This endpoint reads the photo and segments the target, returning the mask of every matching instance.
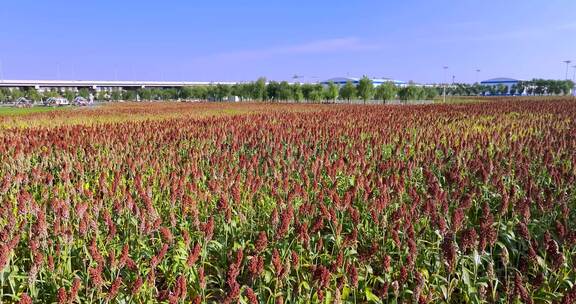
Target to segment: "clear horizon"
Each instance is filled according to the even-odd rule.
[[[480,4],[469,1],[404,1],[400,3],[383,3],[372,0],[352,2],[334,1],[275,3],[264,1],[217,1],[198,3],[179,1],[156,3],[99,1],[88,4],[66,0],[56,2],[10,0],[3,3],[0,12],[0,79],[126,80],[189,81],[250,81],[262,76],[270,80],[292,80],[294,75],[304,76],[299,81],[311,82],[342,76],[360,77],[364,75],[427,83],[448,81],[473,82],[496,77],[565,79],[565,60],[572,60],[571,66],[576,65],[576,18],[576,2],[565,0],[539,1],[484,1]],[[569,67],[568,78],[573,79],[575,68]],[[445,74],[442,66],[449,66]]]

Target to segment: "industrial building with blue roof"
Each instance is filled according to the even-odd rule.
[[[508,90],[508,94],[512,91],[512,87],[516,85],[523,80],[521,80],[510,78],[501,77],[499,78],[494,78],[486,80],[480,82],[481,85],[492,86],[498,86],[502,85],[506,86]],[[521,95],[525,93],[523,92],[522,91]]]

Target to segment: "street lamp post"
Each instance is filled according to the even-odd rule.
[[[479,73],[482,71],[479,69],[474,70],[476,71],[476,83],[478,83],[479,79]]]
[[[565,79],[568,80],[568,74],[569,64],[573,61],[569,60],[564,60],[566,61],[562,61],[566,64],[566,68]]]
[[[443,102],[446,103],[446,74],[448,67],[449,66],[444,66],[443,68],[444,72],[443,81]]]

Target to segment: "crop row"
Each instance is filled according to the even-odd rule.
[[[534,101],[456,105],[401,106],[342,106],[310,108],[303,114],[288,109],[225,117],[194,118],[187,114],[171,116],[178,108],[154,108],[168,119],[45,128],[8,129],[0,133],[0,257],[1,301],[74,303],[95,302],[146,303],[158,301],[173,303],[227,302],[256,303],[362,302],[419,303],[492,303],[521,301],[525,303],[574,303],[576,295],[576,104],[570,100],[549,102]]]

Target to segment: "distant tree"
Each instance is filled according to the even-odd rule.
[[[466,95],[466,96],[470,96],[475,95],[474,89],[473,85],[467,84],[462,84],[462,87]],[[425,90],[426,92],[426,87]]]
[[[510,87],[510,95],[521,95],[524,90],[524,89],[522,86],[522,81],[520,81],[514,84]]]
[[[119,101],[122,97],[122,93],[118,90],[113,90],[111,93],[111,99],[114,101]]]
[[[240,99],[242,95],[241,88],[240,84],[232,84],[234,85],[229,85],[229,89],[228,96],[231,97],[240,97]]]
[[[132,101],[136,100],[136,91],[132,90],[125,90],[120,94],[122,95],[121,99],[127,101]]]
[[[321,102],[324,97],[324,89],[322,85],[317,84],[312,86],[312,90],[310,93],[310,100],[313,102]]]
[[[65,92],[64,90],[63,97],[69,101],[71,101],[76,97],[76,93],[74,91],[70,90],[66,90]]]
[[[146,101],[150,101],[152,98],[152,91],[149,89],[145,88],[143,89],[139,89],[137,93],[139,97],[140,95],[141,100]]]
[[[326,100],[330,100],[334,102],[336,102],[337,97],[338,99],[339,91],[339,87],[331,81],[330,81],[327,86],[325,92],[325,96]]]
[[[202,86],[195,86],[194,88],[193,86],[192,97],[194,98],[202,100],[207,100],[209,92],[208,91],[208,87]]]
[[[242,100],[250,100],[251,98],[251,92],[253,85],[249,83],[239,84],[239,89],[238,93]]]
[[[153,89],[148,89],[150,93],[150,100],[161,100],[162,98],[162,93],[160,89],[156,88],[151,88]]]
[[[423,99],[428,100],[433,100],[438,94],[436,90],[434,88],[430,87],[424,87],[423,90]]]
[[[167,88],[169,89],[165,89],[161,90],[162,100],[177,100],[179,97],[179,93],[177,89],[173,88]]]
[[[204,86],[206,93],[205,91],[206,99],[210,101],[215,101],[217,100],[217,96],[216,87],[214,86],[206,86],[205,88]]]
[[[255,100],[260,100],[260,101],[264,100],[266,92],[266,78],[262,77],[260,77],[254,84],[253,92],[251,97]]]
[[[401,88],[398,93],[400,100],[405,101],[405,102],[409,100],[417,100],[422,99],[423,95],[423,89],[414,85],[408,85],[408,86]]]
[[[243,95],[242,86],[241,84],[235,84],[231,86],[230,85],[230,89],[229,96],[236,96],[240,98],[241,99],[243,99]]]
[[[373,95],[374,91],[374,87],[372,81],[367,76],[363,76],[360,80],[357,87],[358,96],[363,99],[364,104],[366,104],[367,100],[371,99]]]
[[[494,85],[488,85],[487,87],[487,91],[489,95],[494,96],[492,95],[497,95],[497,87]]]
[[[506,95],[508,92],[508,86],[507,86],[503,84],[499,84],[497,87],[497,93],[500,95]]]
[[[438,95],[442,95],[443,93],[443,86],[439,85],[435,85],[434,88],[437,92]]]
[[[546,91],[551,94],[558,95],[562,94],[563,92],[563,81],[548,80],[546,85],[547,89]]]
[[[469,86],[468,84],[457,83],[452,85],[454,88],[454,94],[452,95],[461,96],[468,96],[470,95],[470,91]]]
[[[295,84],[291,86],[293,99],[295,102],[299,102],[303,100],[304,98],[301,85],[298,83]]]
[[[516,88],[516,93],[521,95],[524,91],[526,87],[526,85],[524,81],[519,81],[515,84]]]
[[[547,84],[546,80],[540,79],[535,79],[533,80],[532,81],[533,85],[535,86],[533,92],[536,95],[543,95],[547,93],[548,92],[547,88]]]
[[[415,86],[416,88],[416,100],[422,100],[426,99],[426,92],[424,87],[419,86]]]
[[[304,100],[309,101],[313,100],[312,99],[312,94],[315,88],[316,87],[312,84],[304,84],[301,86],[301,90],[303,95]]]
[[[509,94],[512,95],[517,95],[518,89],[518,85],[516,84],[512,84],[514,85],[510,86],[510,89]]]
[[[272,101],[277,101],[279,96],[280,85],[278,82],[274,81],[270,81],[266,87],[266,92],[265,97],[264,99]]]
[[[480,89],[480,85],[478,83],[474,83],[474,84],[470,86],[470,95],[474,96],[479,95],[481,90]]]
[[[378,100],[382,100],[383,104],[387,103],[386,102],[386,101],[391,100],[395,98],[398,90],[395,84],[391,82],[386,82],[378,86],[375,90],[375,98]]]
[[[53,97],[54,98],[59,96],[59,93],[57,91],[53,90],[48,90],[43,93],[43,97],[45,98],[49,98]]]
[[[193,88],[188,86],[184,87],[182,87],[179,94],[182,99],[187,100],[191,98],[192,98],[193,92]],[[139,95],[144,99],[145,99],[141,92],[139,92]]]
[[[108,96],[107,92],[102,90],[97,93],[96,100],[101,101],[107,101],[109,100],[109,96]],[[146,91],[148,91],[147,89]]]
[[[278,99],[280,100],[287,101],[293,99],[293,91],[290,85],[287,81],[283,81],[279,84],[278,95]]]
[[[2,103],[6,101],[7,101],[8,97],[9,97],[9,93],[7,89],[3,88],[0,88],[0,103]]]
[[[40,101],[41,101],[42,97],[40,93],[34,88],[30,88],[26,93],[26,98],[33,102]]]
[[[171,90],[172,89],[160,89],[159,92],[160,100],[167,101],[167,100],[171,100],[174,94],[173,93]]]
[[[81,88],[78,93],[78,96],[80,96],[84,98],[88,99],[90,94],[89,90],[85,88]]]
[[[12,89],[10,92],[10,100],[15,101],[19,98],[24,96],[24,93],[19,89]]]
[[[216,86],[216,96],[219,101],[222,101],[227,100],[230,95],[231,91],[231,87],[227,85],[219,84],[217,85]]]
[[[356,96],[356,88],[352,82],[350,81],[348,81],[345,85],[341,87],[340,92],[340,96],[344,99],[348,101],[349,104],[353,98],[354,99]]]
[[[257,95],[256,90],[256,84],[255,82],[252,82],[244,84],[244,90],[246,90],[247,98],[249,100],[255,100],[257,99],[256,96]]]
[[[401,101],[407,101],[409,99],[408,94],[408,87],[401,87],[398,92],[398,96]]]
[[[575,86],[574,82],[570,80],[567,80],[562,82],[561,87],[562,93],[565,95],[570,95]]]

